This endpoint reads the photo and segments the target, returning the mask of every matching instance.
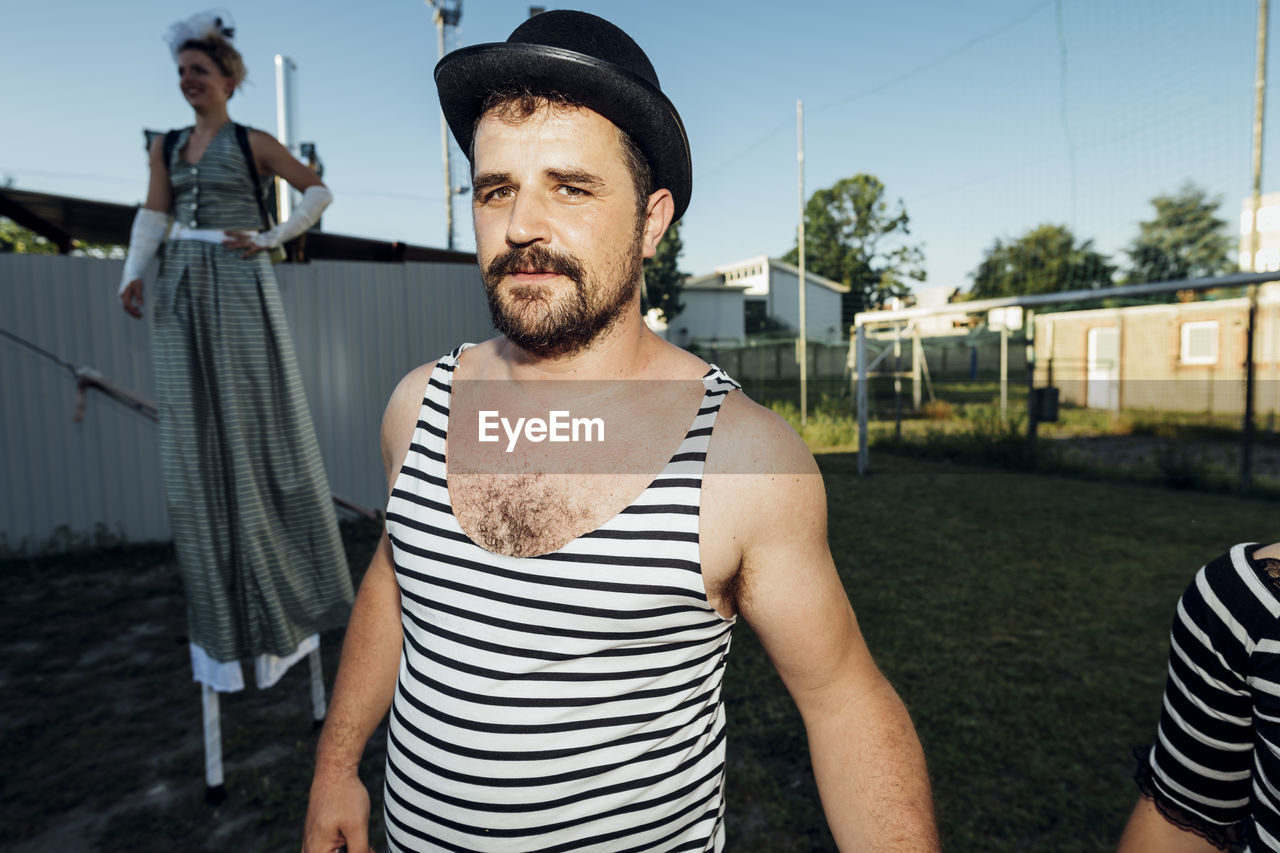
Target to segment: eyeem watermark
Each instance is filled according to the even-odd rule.
[[[521,437],[533,443],[545,441],[556,442],[604,442],[604,420],[600,418],[572,418],[567,410],[551,410],[547,419],[519,417],[513,423],[507,418],[500,416],[498,410],[479,410],[478,415],[478,441],[483,442],[498,442],[502,439],[498,432],[499,426],[506,435],[507,441],[506,452],[512,452]]]

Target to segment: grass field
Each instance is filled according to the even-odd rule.
[[[1104,851],[1112,848],[1135,797],[1130,748],[1150,740],[1159,711],[1168,628],[1175,600],[1200,565],[1236,541],[1278,539],[1275,502],[1119,483],[1010,472],[880,454],[872,476],[858,479],[852,454],[821,455],[829,495],[832,548],[871,649],[910,708],[928,755],[944,849],[951,851]],[[181,589],[167,547],[135,547],[0,565],[9,606],[0,611],[0,820],[10,850],[297,850],[315,739],[310,727],[304,666],[270,691],[233,694],[223,704],[228,800],[217,809],[204,805],[198,691],[189,680]],[[817,800],[798,716],[748,628],[740,624],[726,674],[729,727],[729,849],[751,851],[833,850]],[[363,567],[377,531],[355,526],[343,530],[354,567]],[[375,737],[363,767],[378,809],[382,740]],[[341,637],[324,638],[330,682]]]

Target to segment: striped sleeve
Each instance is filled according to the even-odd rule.
[[[1262,632],[1275,622],[1280,606],[1253,571],[1241,545],[1201,569],[1178,602],[1171,630],[1168,674],[1156,740],[1139,769],[1138,784],[1167,819],[1223,848],[1242,839],[1250,813],[1253,761],[1252,697],[1249,679],[1252,659]]]

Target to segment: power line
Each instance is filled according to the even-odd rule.
[[[882,83],[867,89],[817,107],[814,111],[822,111],[836,107],[857,99],[880,93],[925,71],[960,55],[980,43],[1014,28],[1057,0],[1044,0],[1023,13],[972,38],[955,48]]]
[[[871,88],[857,92],[815,108],[810,112],[819,112],[834,108],[858,99],[880,93],[907,80],[924,71],[950,60],[982,42],[1001,34],[1019,25],[1050,5],[1056,0],[1044,0],[1019,15],[970,39],[956,47]],[[698,179],[706,179],[755,150],[782,130],[792,125],[792,119],[788,117],[746,147],[710,169],[697,175]]]

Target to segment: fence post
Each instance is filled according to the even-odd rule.
[[[922,387],[921,376],[923,356],[923,349],[919,329],[915,328],[913,332],[912,343],[912,370],[913,392],[913,407],[916,412],[920,410],[922,403]]]
[[[1000,385],[1001,425],[1007,424],[1008,418],[1008,324],[1002,322],[1000,332]]]
[[[866,327],[858,324],[856,331],[855,357],[856,363],[856,401],[858,420],[858,474],[865,475],[868,471],[868,400],[866,346]]]

